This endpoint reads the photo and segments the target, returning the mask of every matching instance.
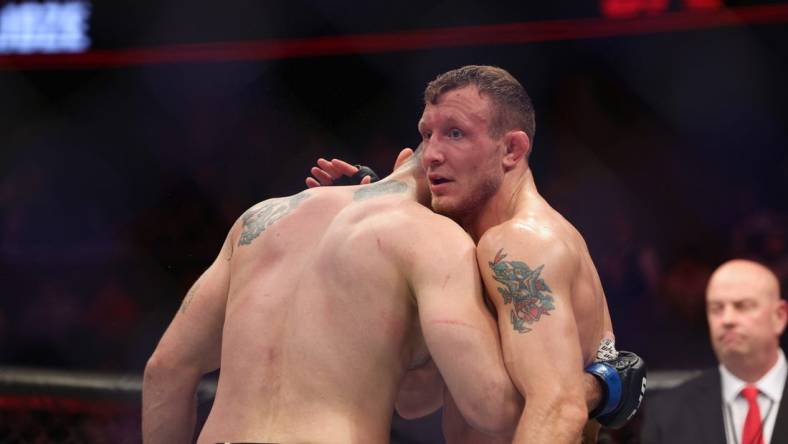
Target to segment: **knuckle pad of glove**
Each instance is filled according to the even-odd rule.
[[[611,413],[598,417],[597,420],[603,426],[614,429],[623,427],[635,414],[638,410],[644,395],[646,384],[646,374],[647,372],[645,362],[637,355],[631,352],[624,351],[620,351],[617,359],[605,362],[617,369],[621,379],[623,396],[619,407]]]
[[[359,171],[354,176],[358,176],[359,183],[362,178],[366,176],[371,176],[371,182],[375,182],[379,180],[378,175],[369,167],[362,165],[357,165]]]
[[[372,182],[379,180],[378,175],[370,168],[366,166],[362,165],[355,165],[359,169],[356,173],[351,176],[342,176],[338,178],[333,181],[333,185],[338,186],[353,185],[357,185],[361,184],[362,179],[366,176],[370,176]]]

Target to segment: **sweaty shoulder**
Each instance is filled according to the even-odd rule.
[[[576,245],[576,241],[571,233],[567,233],[563,228],[541,223],[535,219],[519,218],[513,218],[486,231],[479,240],[477,251],[477,257],[480,264],[497,261],[503,255],[540,264],[551,264],[551,267],[559,267],[568,273],[574,271],[578,265],[580,256]]]

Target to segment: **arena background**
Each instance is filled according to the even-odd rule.
[[[715,365],[705,326],[704,287],[711,269],[730,257],[751,257],[773,267],[785,287],[788,271],[786,235],[788,103],[788,3],[770,1],[646,0],[447,2],[344,3],[324,0],[256,1],[229,0],[221,2],[91,1],[86,25],[90,46],[83,52],[54,53],[7,51],[0,58],[0,362],[6,394],[0,397],[0,442],[138,442],[139,414],[134,382],[190,284],[214,258],[232,222],[250,205],[267,197],[298,192],[316,157],[335,157],[368,164],[381,173],[388,172],[399,149],[417,144],[424,85],[439,73],[466,64],[494,64],[511,71],[524,85],[535,102],[537,125],[532,166],[540,192],[584,234],[604,284],[620,348],[638,351],[654,370],[690,370]],[[18,381],[34,369],[65,371],[107,382],[108,392],[87,401],[72,388],[36,392]],[[440,439],[437,416],[416,422],[395,421],[392,442],[435,442]],[[606,438],[611,442],[637,442],[637,423]],[[41,439],[33,428],[65,430]],[[0,19],[0,41],[10,25]],[[0,2],[0,8],[17,7],[21,2]]]

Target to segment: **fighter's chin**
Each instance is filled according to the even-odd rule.
[[[455,205],[452,205],[450,201],[446,197],[433,195],[431,201],[431,207],[433,211],[437,213],[448,217],[452,217],[458,215],[458,211]]]

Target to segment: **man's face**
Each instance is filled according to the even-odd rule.
[[[441,95],[436,104],[427,103],[419,124],[424,150],[421,161],[429,182],[433,211],[452,217],[461,217],[476,211],[497,191],[503,178],[501,158],[504,152],[502,140],[490,138],[489,127],[492,115],[492,103],[487,97],[480,95],[476,87],[468,86],[463,88],[449,91]]]
[[[743,363],[752,358],[776,351],[780,336],[785,326],[785,304],[769,286],[769,282],[751,271],[734,267],[717,271],[712,277],[707,289],[707,312],[712,344],[719,361],[729,367],[735,367],[737,363]]]

